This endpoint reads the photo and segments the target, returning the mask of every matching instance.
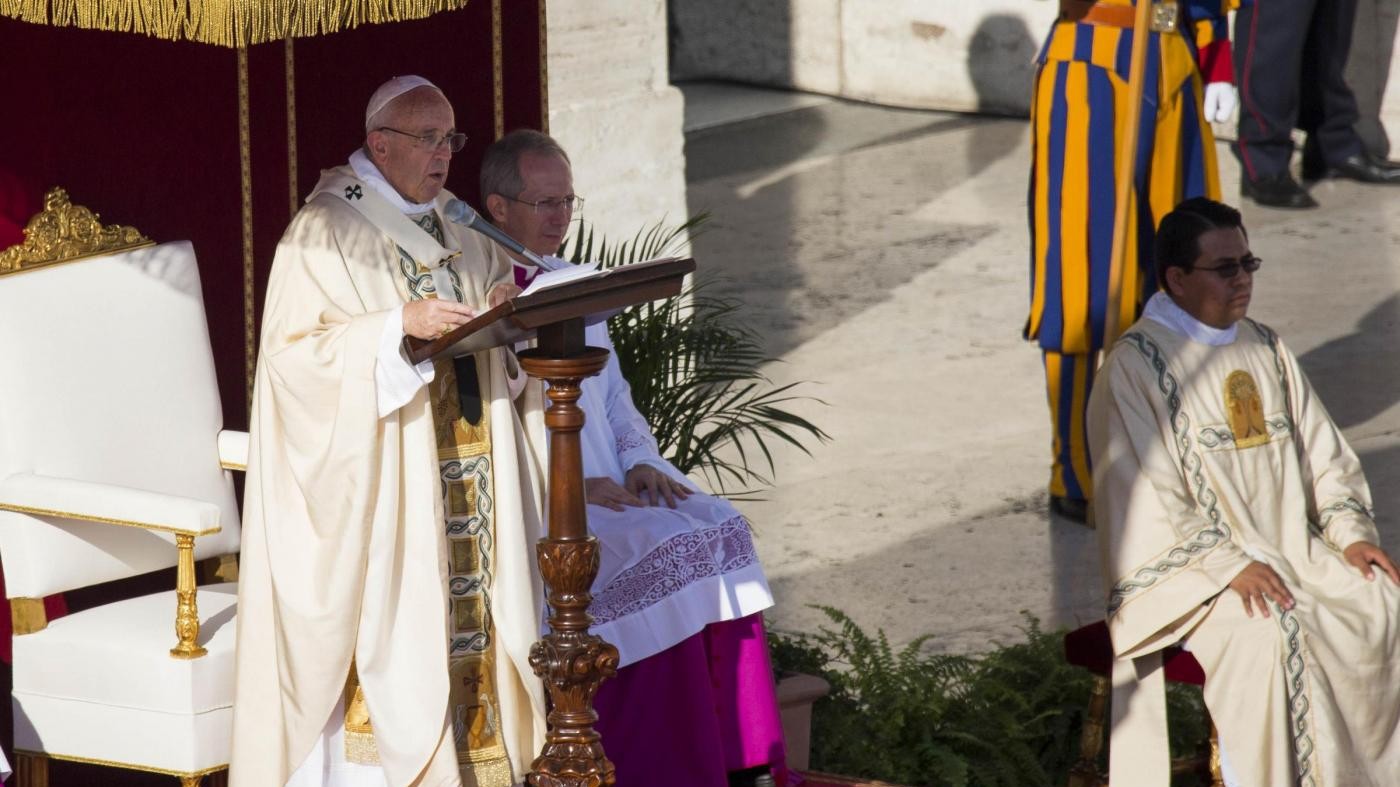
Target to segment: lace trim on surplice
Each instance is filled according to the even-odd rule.
[[[589,609],[595,624],[603,624],[641,611],[664,598],[681,591],[691,584],[738,570],[757,563],[757,557],[747,521],[741,516],[735,516],[715,526],[675,536],[661,543],[640,561],[620,574],[595,595]]]

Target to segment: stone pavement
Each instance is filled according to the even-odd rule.
[[[1050,438],[1039,352],[1019,337],[1028,298],[1026,207],[1029,126],[1022,120],[891,109],[819,98],[769,95],[784,112],[763,115],[763,96],[746,89],[687,85],[687,195],[691,211],[709,210],[713,219],[693,247],[703,272],[725,279],[716,289],[743,299],[745,316],[777,361],[767,370],[775,382],[814,381],[803,389],[826,402],[800,408],[834,437],[808,455],[779,447],[775,485],[761,502],[739,505],[752,521],[778,603],[769,620],[779,630],[811,630],[827,620],[811,604],[839,607],[869,631],[882,627],[896,644],[930,633],[935,650],[975,651],[1018,638],[1024,609],[1049,626],[1074,626],[1103,616],[1094,532],[1049,516],[1046,492]],[[1254,252],[1264,259],[1250,315],[1276,328],[1292,348],[1366,464],[1386,545],[1400,548],[1400,299],[1396,295],[1400,269],[1400,189],[1327,182],[1314,189],[1322,209],[1294,214],[1243,205]],[[1219,149],[1226,202],[1238,204],[1238,166],[1222,142]]]

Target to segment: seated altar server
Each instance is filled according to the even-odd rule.
[[[694,490],[685,477],[660,455],[649,425],[636,409],[614,353],[600,375],[583,380],[580,403],[586,418],[581,437],[589,530],[601,543],[601,568],[593,585],[592,630],[619,649],[621,670],[602,684],[595,701],[604,748],[616,767],[618,787],[728,787],[731,771],[739,784],[769,770],[779,785],[787,783],[782,736],[761,611],[773,603],[745,518],[729,502]],[[553,139],[537,131],[516,130],[491,145],[484,154],[480,190],[493,222],[555,268],[570,264],[550,255],[559,249],[582,200],[574,192],[569,157]],[[606,322],[586,328],[587,344],[612,349]],[[526,287],[538,271],[532,264],[516,258],[516,283]]]
[[[1096,516],[1108,599],[1107,620],[1115,651],[1111,783],[1166,787],[1169,781],[1161,649],[1182,641],[1205,671],[1204,699],[1219,732],[1228,783],[1247,787],[1302,784],[1377,787],[1397,784],[1400,767],[1400,571],[1379,544],[1369,490],[1356,456],[1320,402],[1291,352],[1271,329],[1246,317],[1260,260],[1252,254],[1239,211],[1205,198],[1187,200],[1162,219],[1154,252],[1162,290],[1148,301],[1143,316],[1111,349],[1090,399],[1088,429],[1094,469]]]
[[[400,349],[405,335],[435,339],[514,291],[510,262],[478,234],[442,220],[449,161],[465,142],[446,96],[424,78],[391,78],[372,95],[365,113],[365,142],[342,166],[326,171],[279,243],[270,275],[256,378],[246,492],[231,781],[235,787],[457,785],[511,787],[520,783],[544,742],[544,691],[527,660],[538,633],[539,589],[532,570],[541,485],[528,458],[539,453],[544,432],[539,396],[518,405],[512,400],[513,360],[506,349],[413,366]]]

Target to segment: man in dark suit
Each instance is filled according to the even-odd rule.
[[[1234,20],[1234,62],[1241,101],[1238,140],[1234,148],[1242,164],[1242,194],[1261,205],[1284,208],[1313,208],[1318,204],[1290,174],[1289,164],[1293,150],[1292,130],[1297,127],[1307,133],[1303,159],[1303,178],[1306,182],[1334,176],[1368,183],[1400,184],[1400,164],[1392,163],[1366,150],[1355,129],[1359,114],[1354,95],[1343,79],[1351,40],[1358,0],[1244,0]]]

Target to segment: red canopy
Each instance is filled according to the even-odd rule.
[[[353,26],[365,19],[341,18],[334,34],[272,41],[240,49],[126,33],[0,19],[0,249],[22,240],[18,231],[41,206],[44,192],[55,185],[66,189],[74,202],[98,212],[104,222],[133,226],[156,241],[192,240],[198,257],[228,427],[246,428],[247,398],[264,287],[275,245],[296,207],[324,169],[341,163],[363,141],[362,110],[373,89],[389,76],[416,72],[439,84],[456,107],[458,127],[470,136],[466,149],[455,157],[447,187],[466,199],[475,200],[477,167],[484,147],[508,129],[545,125],[544,0],[471,0],[462,7],[412,21]],[[293,3],[290,18],[301,19],[307,4]],[[10,0],[0,0],[0,15],[11,14]],[[109,0],[137,7],[144,0]]]

